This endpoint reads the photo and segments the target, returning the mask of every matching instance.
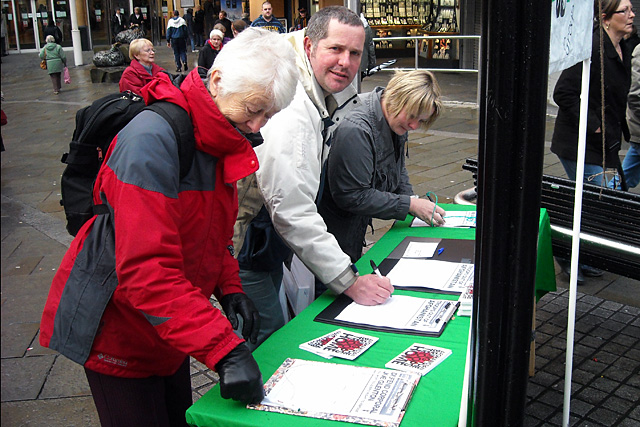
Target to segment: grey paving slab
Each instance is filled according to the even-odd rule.
[[[44,426],[51,427],[78,427],[99,426],[100,424],[92,397],[77,397],[73,398],[40,400],[35,400],[16,402],[2,402],[0,420],[4,426],[15,427],[40,427]]]
[[[2,359],[11,358],[19,358],[25,356],[27,352],[38,332],[39,328],[39,322],[29,323],[15,323],[5,322],[3,319],[1,337],[1,349],[0,353]]]
[[[47,377],[39,396],[39,399],[47,399],[69,397],[91,396],[90,389],[83,368],[79,365],[62,356],[58,356],[55,361]]]
[[[30,400],[34,400],[38,398],[43,385],[52,366],[56,358],[55,354],[43,356],[26,358],[2,358],[1,363],[1,375],[2,379],[1,392],[1,396],[2,402]]]

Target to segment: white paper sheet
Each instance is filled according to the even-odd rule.
[[[444,218],[446,223],[440,227],[451,228],[464,227],[468,228],[471,227],[476,227],[476,211],[450,211]],[[410,226],[411,227],[427,227],[431,226],[430,224],[425,222],[418,218],[414,218]]]
[[[444,300],[428,299],[395,294],[384,303],[376,306],[366,306],[357,304],[353,302],[346,307],[336,318],[336,320],[382,327],[388,327],[398,329],[408,329],[436,333],[440,332],[457,307],[457,302]]]
[[[387,275],[392,285],[400,287],[409,287],[426,288],[450,292],[462,293],[471,285],[473,285],[474,275],[474,265],[472,264],[441,261],[429,259],[417,259],[401,258]]]
[[[440,242],[427,242],[411,241],[408,245],[402,257],[405,258],[432,258],[439,243]]]

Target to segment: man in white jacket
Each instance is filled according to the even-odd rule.
[[[285,242],[322,283],[335,293],[344,293],[360,304],[367,305],[381,304],[389,298],[394,289],[388,279],[371,275],[360,276],[347,255],[340,248],[335,238],[327,231],[326,226],[316,207],[316,199],[319,193],[323,166],[329,151],[331,129],[348,111],[359,103],[355,89],[351,84],[358,72],[365,39],[364,28],[358,16],[344,6],[331,6],[322,9],[312,17],[306,30],[290,33],[285,36],[294,47],[300,79],[294,99],[290,106],[274,116],[261,132],[265,142],[254,150],[258,155],[260,167],[256,174],[259,187],[275,228]],[[251,296],[251,289],[244,289]]]

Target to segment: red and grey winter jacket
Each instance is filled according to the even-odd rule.
[[[237,214],[236,181],[256,171],[259,164],[250,144],[220,113],[195,69],[178,90],[163,73],[142,90],[147,105],[162,99],[184,107],[192,118],[197,151],[188,175],[180,181],[177,147],[174,133],[167,122],[153,111],[143,111],[120,132],[111,145],[94,187],[94,202],[106,204],[111,213],[95,216],[83,226],[67,252],[54,279],[42,317],[40,342],[92,370],[105,374],[123,377],[142,377],[173,374],[188,353],[211,368],[243,340],[235,335],[228,320],[208,302],[212,293],[219,298],[226,294],[242,292],[237,262],[231,254],[233,227]]]

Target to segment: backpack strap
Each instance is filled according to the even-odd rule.
[[[158,101],[146,107],[145,109],[155,112],[165,119],[171,127],[174,133],[178,143],[178,152],[180,164],[180,179],[185,178],[191,167],[195,153],[195,139],[191,120],[187,112],[181,107],[173,103],[165,101]]]

